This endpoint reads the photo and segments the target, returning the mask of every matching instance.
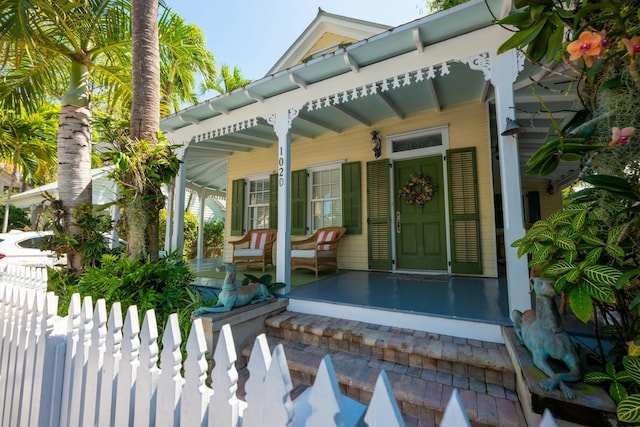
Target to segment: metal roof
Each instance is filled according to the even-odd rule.
[[[227,183],[227,156],[238,151],[248,151],[277,144],[277,138],[271,126],[261,117],[251,126],[231,127],[221,135],[201,134],[198,126],[210,119],[229,117],[229,124],[234,122],[234,113],[254,104],[276,102],[279,96],[332,79],[344,77],[370,66],[492,25],[495,17],[503,16],[511,6],[509,0],[472,0],[459,6],[412,21],[323,56],[267,76],[244,87],[194,105],[161,120],[161,129],[178,144],[197,139],[197,144],[191,144],[186,152],[187,184],[191,188],[225,192]],[[301,110],[291,126],[292,140],[303,138],[314,138],[326,132],[340,132],[353,126],[371,126],[379,121],[393,117],[399,118],[430,109],[440,110],[452,105],[475,99],[491,102],[493,89],[480,72],[471,70],[467,64],[452,61],[448,66],[451,79],[429,79],[407,86],[401,86],[374,96],[361,97],[326,108]],[[516,108],[515,117],[525,128],[525,132],[518,136],[521,153],[521,166],[543,141],[550,123],[549,118],[540,109],[539,100],[531,93],[532,75],[549,88],[560,89],[567,86],[553,74],[543,71],[528,63],[514,86]],[[569,111],[573,106],[573,98],[538,88],[537,93],[544,97],[548,108],[554,111]],[[558,181],[569,175],[569,166],[562,165],[552,179]],[[177,134],[181,136],[190,135],[186,140],[175,140]]]

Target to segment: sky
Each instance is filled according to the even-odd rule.
[[[416,19],[424,14],[425,0],[272,0],[268,1],[252,0],[165,0],[167,5],[188,23],[197,25],[204,33],[208,48],[216,58],[218,68],[223,64],[237,66],[241,69],[243,77],[253,80],[257,80],[263,77],[315,18],[319,7],[326,12],[364,20],[391,26],[397,26]]]

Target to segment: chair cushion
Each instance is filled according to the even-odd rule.
[[[330,242],[335,240],[338,237],[339,231],[330,230],[328,231],[321,231],[318,233],[317,242]],[[331,249],[331,245],[327,244],[325,245],[321,245],[318,249],[322,251],[323,250],[327,250]]]
[[[243,257],[250,256],[254,256],[259,257],[257,256],[262,256],[264,251],[263,249],[238,249],[234,251],[234,256],[238,257],[239,256]]]
[[[315,250],[311,249],[304,250],[300,249],[298,250],[292,250],[291,253],[291,257],[294,258],[314,258],[315,256]]]
[[[272,232],[253,232],[251,238],[249,249],[263,249],[266,243],[271,240]]]

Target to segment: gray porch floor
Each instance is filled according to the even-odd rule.
[[[363,308],[374,308],[402,313],[407,313],[506,325],[511,324],[509,313],[506,279],[449,276],[363,271],[345,271],[340,274],[316,280],[302,286],[292,286],[287,298],[311,301],[317,301]],[[198,261],[194,260],[190,262],[194,271],[211,270],[223,263],[218,259],[205,259]]]
[[[338,275],[318,280],[305,285],[292,287],[288,298],[328,302],[361,307],[371,307],[385,310],[452,318],[500,324],[510,324],[506,280],[502,279],[467,277],[447,277],[385,272],[348,271]]]

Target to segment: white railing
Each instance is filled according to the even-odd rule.
[[[181,343],[177,314],[169,317],[162,340],[162,351],[159,355],[158,334],[154,311],[147,311],[140,329],[136,306],[129,307],[123,322],[120,304],[114,303],[107,318],[105,300],[99,299],[94,306],[90,297],[85,297],[81,304],[79,294],[72,297],[67,318],[57,316],[57,298],[52,292],[46,293],[46,269],[9,267],[5,269],[0,279],[0,426],[242,426],[353,426],[361,420],[370,427],[405,426],[384,370],[379,376],[368,407],[341,394],[329,355],[323,359],[314,384],[293,401],[289,396],[293,388],[282,344],[270,354],[265,335],[256,337],[248,366],[250,376],[246,383],[246,402],[236,398],[238,375],[235,367],[236,353],[229,325],[223,326],[214,354],[215,365],[210,374],[211,388],[207,384],[208,371],[206,342],[200,318],[193,322],[187,342],[187,359],[182,362]],[[440,424],[445,427],[470,425],[458,393],[454,389]],[[540,426],[551,427],[556,425],[549,413]]]

